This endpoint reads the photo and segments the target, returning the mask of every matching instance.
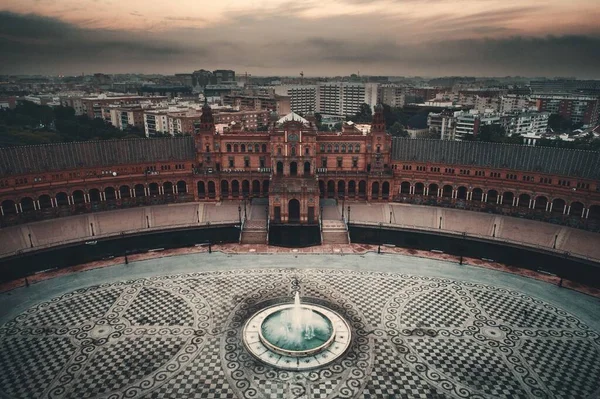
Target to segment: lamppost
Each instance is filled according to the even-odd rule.
[[[347,223],[350,224],[350,212],[351,208],[349,205],[347,208]]]
[[[344,217],[344,212],[345,198],[346,197],[342,196],[342,220]]]
[[[241,205],[238,205],[238,212],[240,227],[241,228],[242,221],[241,216]]]
[[[378,254],[382,253],[381,252],[381,232],[383,223],[381,222],[379,223],[378,236]]]
[[[493,227],[493,237],[495,237],[496,229],[496,224],[494,224]]]
[[[443,228],[442,227],[442,216],[440,216],[439,229]]]
[[[391,225],[392,221],[392,211],[390,211],[390,217],[389,222]]]

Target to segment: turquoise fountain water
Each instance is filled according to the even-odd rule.
[[[275,349],[280,349],[287,352],[301,352],[314,350],[323,346],[330,342],[334,333],[334,329],[330,319],[326,317],[321,313],[315,310],[302,306],[298,292],[296,292],[293,306],[278,310],[267,316],[263,322],[261,327],[262,337]]]

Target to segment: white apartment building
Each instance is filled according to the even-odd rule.
[[[460,141],[464,139],[468,136],[476,136],[481,129],[482,126],[496,124],[500,123],[500,116],[492,112],[480,112],[476,110],[471,110],[460,112],[455,116],[456,122],[454,128],[454,136],[452,139]]]
[[[168,114],[167,108],[162,110],[148,110],[144,112],[144,123],[145,133],[146,137],[150,137],[155,135],[158,133],[162,134],[169,133]]]
[[[284,85],[284,86],[275,86],[275,94],[281,96],[290,97],[290,107],[292,112],[306,114],[312,112],[317,112],[317,85]]]
[[[275,88],[275,93],[279,95],[290,97],[291,111],[300,113],[318,112],[325,116],[339,116],[354,115],[359,111],[362,104],[366,103],[371,106],[372,112],[377,103],[378,93],[378,83],[327,82],[310,85],[279,86]]]
[[[503,125],[508,136],[516,134],[531,136],[540,136],[547,131],[549,116],[549,112],[525,112],[503,117]]]

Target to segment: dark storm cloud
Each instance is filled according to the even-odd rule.
[[[126,64],[145,62],[159,62],[168,63],[174,59],[206,56],[207,51],[203,46],[186,47],[139,34],[119,31],[82,29],[70,24],[54,19],[32,15],[22,15],[5,12],[0,12],[0,50],[3,60],[0,70],[9,73],[35,73],[35,67],[42,72],[49,72],[54,65],[62,69],[71,65],[79,67],[83,65],[97,65],[97,70],[101,70],[107,65]]]
[[[78,71],[114,73],[123,72],[150,72],[169,73],[206,68],[226,67],[256,73],[273,74],[298,73],[301,69],[311,75],[335,75],[357,71],[370,74],[405,75],[519,75],[542,76],[562,75],[600,78],[600,37],[579,35],[532,38],[516,36],[506,38],[432,41],[403,40],[411,31],[411,21],[395,28],[396,35],[389,34],[389,24],[381,23],[376,34],[365,34],[367,25],[378,19],[369,15],[333,17],[321,20],[305,20],[289,16],[264,20],[264,15],[246,19],[244,24],[236,17],[232,23],[206,28],[188,28],[169,31],[137,33],[121,31],[83,29],[54,19],[0,12],[0,53],[4,56],[0,69],[3,73],[74,73]],[[469,28],[490,32],[506,32],[505,28],[485,24],[486,16],[480,16],[441,19],[437,30],[459,29],[461,22]],[[448,37],[435,33],[432,37]]]

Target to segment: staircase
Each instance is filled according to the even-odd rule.
[[[266,244],[268,237],[267,225],[266,208],[268,205],[268,199],[265,205],[264,201],[253,200],[244,225],[241,238],[241,244]]]
[[[323,220],[323,229],[322,234],[323,240],[322,244],[349,244],[348,238],[348,234],[345,223],[340,220]]]

